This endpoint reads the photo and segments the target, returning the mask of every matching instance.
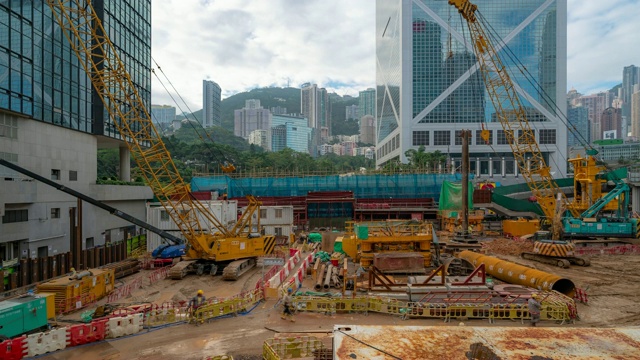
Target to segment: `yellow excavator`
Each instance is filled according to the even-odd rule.
[[[260,202],[252,196],[248,196],[249,204],[233,227],[228,228],[205,206],[194,198],[179,172],[153,123],[144,102],[119,56],[91,2],[84,0],[45,0],[53,13],[54,17],[78,58],[108,112],[110,118],[128,147],[141,174],[173,221],[177,224],[186,242],[185,256],[182,261],[172,267],[168,275],[174,279],[180,279],[190,272],[215,274],[220,266],[224,266],[223,279],[234,280],[256,265],[256,257],[272,254],[275,246],[275,237],[261,235],[259,219],[253,224],[253,215],[259,212]],[[223,171],[228,172],[236,168],[230,164],[223,164]]]

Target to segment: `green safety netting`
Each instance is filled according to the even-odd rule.
[[[314,242],[314,243],[318,242],[322,242],[322,235],[318,233],[309,233],[308,237],[308,241],[310,242]]]
[[[456,183],[447,181],[444,181],[441,189],[439,201],[439,210],[462,210],[462,183],[460,182]],[[473,209],[473,185],[469,180],[468,203],[469,209]]]

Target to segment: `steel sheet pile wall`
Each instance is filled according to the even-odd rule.
[[[226,176],[194,177],[191,182],[191,188],[195,191],[209,191],[221,189],[227,189],[229,198],[240,197],[251,194],[255,196],[305,196],[308,192],[319,191],[352,191],[356,198],[438,198],[443,181],[460,181],[460,174],[396,174],[394,175],[368,175],[291,177],[273,178],[274,177],[232,179]]]

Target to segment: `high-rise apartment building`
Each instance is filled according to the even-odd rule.
[[[609,107],[602,112],[601,119],[601,130],[600,139],[623,139],[622,132],[622,118],[620,109]]]
[[[361,91],[359,92],[358,115],[361,117],[368,115],[375,116],[376,112],[375,114],[376,109],[375,104],[376,98],[375,89],[371,88],[366,89],[368,90]]]
[[[45,1],[6,1],[0,3],[0,156],[36,173],[108,204],[141,219],[145,218],[145,201],[153,196],[149,187],[97,185],[98,148],[120,148],[119,173],[111,174],[115,178],[130,181],[130,154],[107,111],[65,36],[55,21]],[[44,257],[71,250],[70,211],[77,208],[77,199],[0,166],[0,259],[7,260],[18,257]],[[93,5],[146,106],[150,110],[151,72],[151,0],[140,0],[131,2],[94,1]],[[84,248],[120,241],[136,231],[136,227],[93,206],[85,205],[82,209],[83,227],[79,240]],[[85,34],[91,33],[87,27],[81,31]]]
[[[582,96],[574,100],[574,103],[578,106],[582,106],[588,110],[589,123],[591,128],[590,132],[591,134],[591,141],[602,139],[601,122],[601,118],[602,114],[607,107],[608,99],[608,92],[600,92],[600,93]]]
[[[176,117],[176,108],[172,106],[166,105],[151,105],[151,118],[154,123],[159,124],[163,127],[172,124]]]
[[[250,133],[248,139],[249,144],[252,144],[260,147],[267,151],[271,151],[271,129],[266,130],[258,129],[260,130],[255,130]]]
[[[374,116],[370,115],[364,115],[360,120],[360,142],[367,144],[375,144],[375,120]]]
[[[569,127],[567,134],[568,139],[566,144],[569,146],[584,146],[591,142],[591,134],[590,132],[591,128],[589,122],[589,111],[584,107],[580,106],[578,107],[572,107],[567,110],[568,125]]]
[[[470,149],[471,169],[479,176],[497,174],[516,175],[514,158],[500,123],[495,121],[495,109],[485,89],[466,23],[458,19],[455,9],[445,1],[433,0],[378,0],[376,4],[376,43],[377,63],[376,160],[378,167],[396,159],[406,163],[405,151],[425,145],[429,151],[437,150],[449,154],[454,161],[459,162],[461,151],[460,129],[474,130]],[[544,91],[564,114],[566,107],[566,0],[534,0],[530,1],[479,0],[475,2],[486,20],[518,59],[529,71],[538,84],[526,80],[499,41],[495,43],[513,81],[518,84],[516,89],[535,132],[545,159],[558,176],[566,175],[566,128],[557,115],[555,106],[547,106],[540,92]],[[483,124],[492,134],[490,147],[477,136]]]
[[[358,105],[353,104],[355,105],[350,105],[345,107],[345,120],[358,119],[359,119],[358,106]]]
[[[632,136],[636,141],[640,140],[640,83],[634,86],[634,92],[631,98],[631,112],[630,112]]]
[[[203,107],[201,123],[203,127],[221,126],[221,88],[215,81],[203,80]]]
[[[271,127],[271,112],[260,105],[260,100],[254,99],[245,100],[245,108],[234,110],[234,135],[247,139],[248,139],[250,134],[255,130],[269,130]]]
[[[318,88],[317,84],[306,83],[302,85],[301,94],[301,114],[308,119],[308,126],[318,130],[317,134],[321,134],[322,138],[327,138],[331,133],[331,106],[327,90],[324,88]]]

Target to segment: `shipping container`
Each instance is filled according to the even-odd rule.
[[[37,289],[38,293],[54,293],[55,309],[57,314],[69,312],[78,309],[103,298],[113,291],[115,278],[114,269],[92,269],[79,272],[76,276],[72,277],[67,276],[37,285]]]

